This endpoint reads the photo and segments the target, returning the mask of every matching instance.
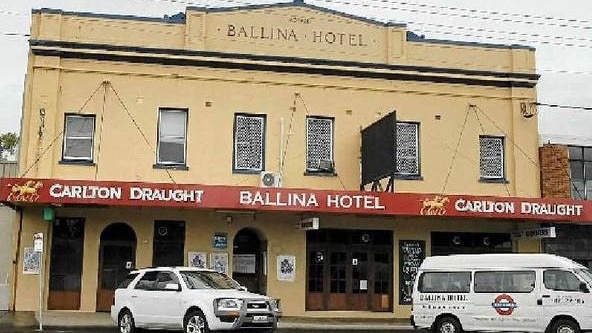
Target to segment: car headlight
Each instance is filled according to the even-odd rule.
[[[270,299],[269,302],[270,307],[272,311],[278,312],[281,311],[280,308],[280,300],[278,299]]]
[[[241,309],[243,302],[243,300],[239,299],[218,299],[217,302],[217,310],[220,311],[236,311]]]

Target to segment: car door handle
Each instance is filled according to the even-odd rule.
[[[132,295],[131,298],[138,298],[138,296],[136,295]]]
[[[550,295],[542,295],[542,298],[550,298]]]

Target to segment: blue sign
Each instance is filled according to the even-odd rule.
[[[213,237],[213,248],[218,249],[226,249],[227,247],[227,234],[225,233],[215,233]]]

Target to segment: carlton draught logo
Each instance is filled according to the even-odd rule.
[[[518,307],[516,303],[514,301],[512,297],[506,294],[502,294],[497,296],[492,304],[492,306],[496,311],[499,315],[505,316],[510,315],[513,313],[514,309]]]
[[[432,198],[425,198],[419,202],[422,202],[422,206],[420,210],[421,215],[446,215],[446,210],[445,205],[449,202],[449,198],[444,196],[437,195]]]
[[[9,184],[6,186],[11,187],[11,191],[7,198],[8,201],[19,202],[33,202],[39,199],[38,190],[43,187],[43,183],[40,181],[29,180],[22,184]]]

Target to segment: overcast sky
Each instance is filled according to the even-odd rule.
[[[538,73],[541,77],[538,86],[538,101],[542,103],[584,107],[592,107],[592,0],[543,1],[539,0],[498,0],[494,1],[470,0],[331,0],[321,1],[305,0],[307,3],[381,21],[390,21],[407,24],[408,29],[429,38],[501,44],[520,44],[536,47]],[[238,0],[199,1],[194,0],[2,0],[0,4],[0,47],[3,51],[0,56],[0,132],[19,131],[24,77],[27,58],[28,39],[25,35],[29,30],[31,9],[50,8],[76,11],[156,17],[183,12],[186,6],[216,7],[280,2],[255,0],[248,1]],[[592,111],[540,106],[539,131],[541,135],[567,137],[571,139],[592,138]]]

